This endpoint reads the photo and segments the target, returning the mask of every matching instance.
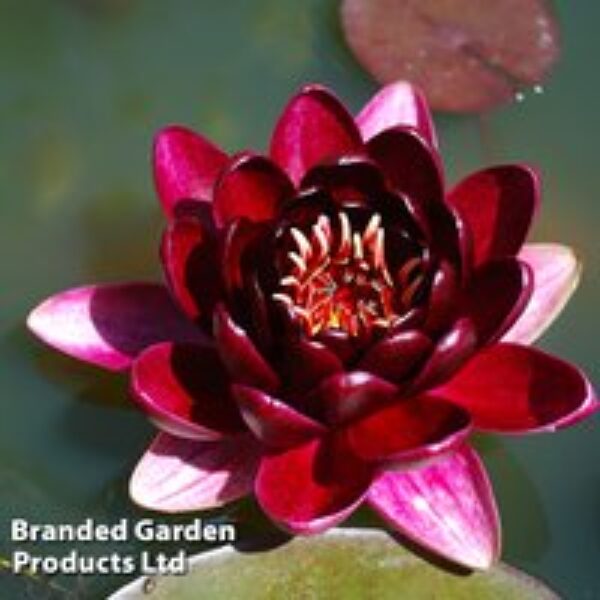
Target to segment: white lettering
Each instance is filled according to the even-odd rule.
[[[20,541],[27,541],[29,536],[28,535],[28,524],[26,520],[16,518],[18,519],[12,519],[11,524],[11,539],[13,542]]]
[[[12,569],[15,574],[18,574],[28,566],[30,562],[30,556],[27,552],[23,551],[15,551],[12,556]]]

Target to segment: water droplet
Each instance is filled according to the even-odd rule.
[[[514,97],[516,102],[522,103],[525,99],[525,94],[521,92],[517,92]]]
[[[534,93],[537,94],[543,94],[544,92],[545,91],[543,86],[541,85],[535,85],[533,88]]]

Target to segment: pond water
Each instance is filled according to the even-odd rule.
[[[25,314],[40,298],[80,283],[160,277],[156,252],[162,221],[154,196],[148,159],[152,133],[167,122],[181,122],[201,130],[230,150],[265,147],[273,122],[291,92],[307,80],[329,84],[355,110],[377,89],[355,63],[340,37],[335,0],[175,1],[143,0],[4,0],[0,5],[0,371],[2,414],[0,421],[0,556],[7,558],[14,548],[7,541],[7,523],[16,515],[36,521],[77,522],[89,515],[105,522],[143,514],[128,503],[126,488],[127,476],[154,430],[129,404],[125,377],[108,375],[55,354],[32,339],[24,329]],[[489,163],[527,161],[541,166],[545,185],[543,209],[534,238],[574,245],[584,262],[584,278],[576,296],[540,345],[584,367],[595,382],[599,380],[598,356],[600,288],[598,225],[600,217],[600,174],[597,145],[600,134],[600,88],[595,61],[600,54],[600,3],[561,1],[556,6],[563,33],[563,57],[541,93],[527,92],[524,98],[484,118],[445,116],[437,119],[450,181]],[[504,560],[545,580],[568,599],[600,598],[600,431],[597,420],[554,435],[507,439],[484,437],[478,442],[495,484],[504,523]],[[124,578],[58,578],[53,583],[57,598],[63,589],[81,592],[82,597],[100,597]],[[246,536],[265,527],[256,509],[247,502],[216,513],[245,523]],[[42,597],[36,586],[2,573],[0,577],[1,597]],[[81,550],[104,553],[116,548],[92,543]],[[373,522],[362,511],[351,522]]]

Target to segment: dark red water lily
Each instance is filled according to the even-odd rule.
[[[577,368],[529,346],[556,316],[576,286],[580,267],[570,249],[554,244],[523,244],[539,200],[537,172],[524,165],[506,165],[479,171],[446,193],[433,125],[423,96],[406,83],[384,87],[354,119],[327,89],[309,85],[290,101],[276,125],[268,156],[250,152],[229,156],[200,135],[179,126],[168,127],[158,134],[154,150],[155,185],[168,220],[160,251],[168,284],[134,283],[82,287],[49,298],[31,313],[28,326],[42,339],[65,353],[109,369],[130,369],[135,400],[161,430],[133,474],[130,489],[133,500],[147,507],[167,512],[205,509],[253,493],[268,516],[293,533],[315,533],[337,524],[365,500],[397,530],[432,551],[473,568],[487,568],[499,553],[499,524],[492,492],[482,463],[466,441],[473,428],[508,433],[550,431],[579,421],[598,407],[589,383]]]

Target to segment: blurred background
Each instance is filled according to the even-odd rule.
[[[153,189],[149,159],[152,134],[163,125],[177,121],[199,130],[229,150],[266,148],[272,126],[288,97],[302,84],[313,80],[329,85],[356,111],[378,87],[348,51],[341,31],[338,0],[231,0],[0,0],[0,486],[0,559],[8,559],[14,548],[8,541],[8,522],[17,515],[35,522],[78,522],[87,516],[108,522],[142,513],[128,504],[127,476],[152,435],[153,427],[129,405],[125,377],[105,374],[58,355],[33,340],[23,327],[27,312],[47,295],[83,283],[159,278],[158,245],[162,223]],[[540,166],[545,181],[543,207],[534,238],[573,245],[585,264],[581,287],[541,346],[584,367],[592,379],[598,381],[600,281],[600,176],[598,142],[600,135],[600,81],[597,76],[599,3],[558,1],[555,8],[562,32],[562,56],[543,89],[525,90],[519,99],[483,116],[436,115],[449,182],[490,163],[526,161]],[[504,561],[544,579],[567,599],[600,599],[600,432],[597,419],[554,435],[507,439],[486,437],[478,443],[495,485],[504,524]],[[118,577],[53,578],[43,583],[0,572],[0,598],[100,597],[124,581]],[[212,515],[240,520],[248,537],[266,525],[250,501]],[[81,551],[102,553],[127,550],[88,544]],[[374,523],[374,518],[360,512],[351,523]]]

